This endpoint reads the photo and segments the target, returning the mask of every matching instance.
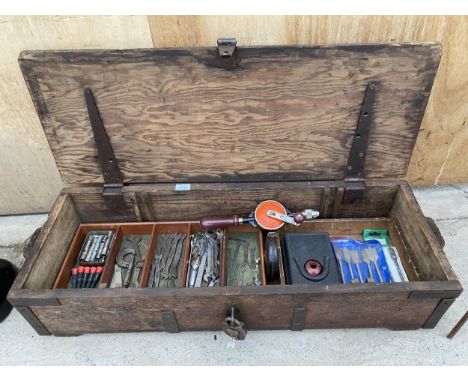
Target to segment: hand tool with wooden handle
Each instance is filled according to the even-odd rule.
[[[271,231],[279,229],[286,223],[297,225],[301,224],[306,220],[310,220],[319,216],[319,212],[311,209],[307,209],[301,212],[290,214],[282,204],[273,200],[267,200],[260,203],[252,214],[246,217],[241,217],[237,215],[226,217],[205,217],[200,220],[201,227],[205,230],[211,230],[219,228],[223,228],[229,226],[236,226],[247,222],[266,230]]]

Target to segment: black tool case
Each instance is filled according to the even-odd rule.
[[[434,43],[400,44],[238,47],[232,39],[223,39],[214,47],[186,49],[24,51],[18,60],[34,104],[66,187],[60,193],[39,236],[26,250],[26,260],[7,298],[40,335],[72,335],[100,332],[222,330],[226,316],[234,313],[248,330],[277,329],[383,327],[394,329],[433,328],[463,289],[443,253],[443,244],[434,226],[428,222],[404,179],[441,55],[441,45]],[[310,208],[320,210],[320,218],[297,227],[283,227],[281,232],[318,232],[360,238],[364,228],[388,229],[410,281],[406,283],[373,284],[287,285],[283,273],[280,284],[247,287],[185,288],[109,288],[109,271],[105,271],[98,289],[67,289],[64,282],[87,232],[100,229],[116,229],[117,241],[130,232],[154,236],[159,232],[198,232],[198,221],[202,216],[248,214],[264,199],[275,199],[294,211]],[[113,267],[111,253],[108,268]]]
[[[338,263],[335,257],[334,251],[328,233],[321,232],[304,233],[285,233],[283,251],[285,262],[285,266],[286,280],[288,284],[314,284],[318,283],[331,284],[339,284],[343,282],[339,269]]]

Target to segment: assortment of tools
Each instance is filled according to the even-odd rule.
[[[89,267],[79,266],[81,267],[76,267],[72,269],[72,275],[70,279],[70,283],[69,288],[96,288],[98,285],[101,275],[102,275],[103,267],[100,266],[96,267]]]
[[[114,231],[110,230],[108,231],[93,231],[88,233],[79,254],[79,264],[91,263],[92,264],[104,264],[107,256],[110,250],[111,245],[114,235]]]
[[[387,283],[391,281],[387,263],[380,242],[373,240],[362,242],[351,239],[338,239],[333,241],[335,255],[340,267],[340,272],[344,283]]]
[[[75,266],[71,271],[68,283],[68,288],[95,288],[97,287],[102,274],[104,265],[110,252],[115,235],[114,230],[107,230],[103,231],[92,231],[87,234],[81,248],[76,261]]]
[[[338,238],[331,240],[327,232],[287,232],[280,235],[279,229],[286,224],[297,226],[308,220],[318,217],[319,213],[311,209],[293,213],[274,200],[267,200],[258,204],[257,208],[248,217],[206,217],[201,219],[200,226],[206,230],[190,235],[190,242],[186,244],[186,235],[182,233],[170,233],[158,235],[148,277],[148,288],[169,288],[182,286],[182,269],[185,250],[189,247],[185,287],[212,287],[220,285],[221,266],[225,271],[224,286],[261,286],[265,280],[270,284],[276,284],[285,281],[289,284],[340,283],[349,284],[403,282],[409,281],[396,248],[391,244],[388,231],[380,229],[365,229],[362,235],[364,242],[348,238]],[[69,288],[95,288],[98,284],[115,235],[113,230],[103,231],[93,231],[88,233],[80,250],[76,264],[71,273]],[[140,287],[145,259],[149,244],[150,235],[126,235],[117,255],[110,287],[117,288]],[[225,257],[222,264],[221,249],[224,233],[221,227],[240,225],[247,222],[265,231],[240,229],[228,230]],[[264,240],[265,250],[261,255],[262,236]]]
[[[149,241],[149,235],[128,235],[124,237],[122,245],[116,258],[116,262],[114,266],[114,271],[110,287],[113,288],[120,288],[139,287],[141,280],[141,271],[143,268]],[[139,249],[144,246],[143,250]]]
[[[159,287],[157,288],[180,287],[182,257],[184,252],[186,235],[177,233],[175,234],[164,234],[158,235],[156,247],[152,264],[148,283],[148,287],[153,288]]]
[[[191,235],[191,243],[186,282],[186,287],[213,287],[219,285],[220,267],[220,247],[223,236],[223,230],[218,230],[213,232],[207,231]]]
[[[286,279],[289,284],[338,283],[342,282],[330,239],[328,233],[304,232],[306,233],[285,233],[284,238],[285,266]]]
[[[227,249],[227,286],[258,286],[262,285],[261,274],[259,239],[257,232],[234,232],[228,234]]]

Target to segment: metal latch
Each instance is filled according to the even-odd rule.
[[[368,147],[369,134],[373,119],[373,110],[375,99],[375,95],[378,83],[370,81],[367,85],[361,110],[355,131],[345,171],[345,189],[343,199],[343,204],[355,203],[363,199],[366,186],[363,180],[364,174],[364,168]]]
[[[227,69],[235,69],[237,66],[237,40],[234,38],[221,38],[217,40],[218,50],[218,66]]]
[[[351,178],[347,178],[345,181],[345,186],[343,198],[343,204],[351,204],[359,202],[363,199],[366,188],[365,182],[361,179],[357,178],[355,179]]]

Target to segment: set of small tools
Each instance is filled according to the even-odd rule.
[[[89,232],[85,240],[80,252],[79,256],[79,260],[80,264],[87,263],[100,264],[104,264],[107,256],[109,252],[114,235],[114,231],[110,230],[108,231],[97,231]]]
[[[339,266],[342,279],[344,283],[376,283],[389,282],[390,279],[383,254],[379,256],[379,249],[374,246],[361,244],[359,247],[345,246],[337,246],[335,243],[334,247],[336,256]]]
[[[81,266],[72,269],[72,274],[70,284],[71,282],[70,288],[96,288],[100,279],[104,267],[97,266],[99,267],[87,267]]]
[[[163,234],[158,236],[155,254],[152,264],[149,278],[148,287],[155,288],[160,288],[179,287],[180,273],[181,258],[184,252],[186,235],[181,233],[177,233],[175,234]]]
[[[228,237],[227,286],[258,286],[262,285],[260,273],[260,259],[258,241],[258,233],[231,233]]]
[[[212,232],[208,231],[191,235],[191,245],[189,261],[186,282],[186,287],[213,287],[219,285],[220,265],[220,245],[223,235],[223,230],[217,230]]]
[[[110,288],[119,288],[138,287],[140,282],[140,275],[143,268],[147,247],[142,252],[139,247],[143,245],[147,246],[147,244],[143,242],[143,237],[136,235],[130,235],[124,238],[124,242],[117,256]]]

